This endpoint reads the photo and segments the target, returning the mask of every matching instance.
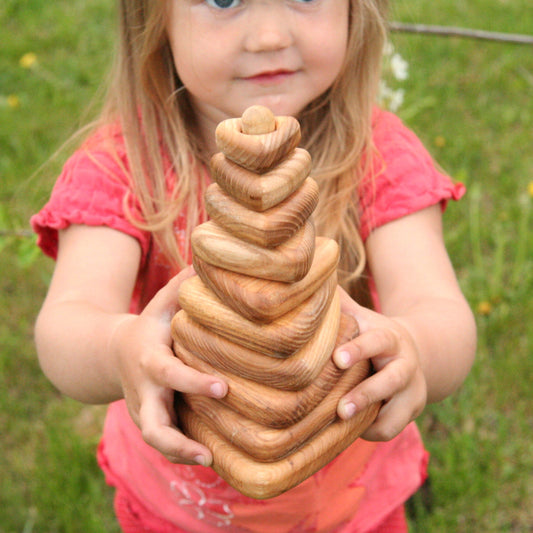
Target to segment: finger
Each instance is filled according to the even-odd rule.
[[[398,352],[399,348],[399,339],[393,330],[382,328],[375,328],[360,334],[354,339],[338,347],[333,354],[333,359],[338,368],[343,369],[349,368],[359,361],[365,359],[372,359],[377,357],[381,357],[380,368],[388,362],[388,358]]]
[[[406,391],[390,399],[390,400],[383,405],[375,421],[361,436],[365,439],[375,441],[386,441],[390,440],[399,434],[407,425],[418,417],[423,410],[425,403],[425,394],[422,390],[420,398]]]
[[[163,395],[153,393],[147,394],[139,412],[140,428],[145,442],[162,453],[168,459],[172,462],[184,464],[199,464],[205,466],[211,466],[213,458],[210,450],[203,445],[187,437],[177,429],[172,420],[173,409],[170,397],[174,392],[168,391]]]
[[[392,399],[391,401],[383,405],[374,421],[363,433],[360,437],[370,441],[389,441],[398,435],[413,419],[406,414],[404,409],[398,408],[396,399]]]
[[[151,379],[161,387],[187,393],[198,394],[215,398],[222,398],[228,393],[228,386],[226,382],[218,377],[200,372],[186,365],[176,357],[168,347],[162,346],[159,352],[141,361],[144,372],[149,375]]]
[[[405,364],[402,360],[394,360],[389,363],[386,368],[365,379],[360,383],[340,400],[337,407],[337,412],[340,418],[346,420],[375,403],[379,403],[389,399],[407,386],[410,374]]]

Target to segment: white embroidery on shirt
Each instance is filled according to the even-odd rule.
[[[170,482],[171,491],[178,497],[177,503],[188,512],[191,511],[195,513],[197,519],[218,527],[226,527],[231,525],[231,521],[234,516],[228,504],[216,498],[209,498],[204,491],[199,485],[198,480],[191,482],[183,480],[174,480]]]

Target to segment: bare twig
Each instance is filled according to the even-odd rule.
[[[399,32],[427,34],[442,36],[451,36],[465,38],[477,39],[509,43],[533,45],[533,36],[528,35],[504,33],[447,26],[443,26],[420,24],[412,24],[397,22],[390,22],[389,29],[393,32]]]
[[[30,230],[22,229],[0,229],[0,238],[7,237],[22,238],[26,238],[33,237],[34,233]]]

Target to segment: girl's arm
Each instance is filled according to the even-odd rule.
[[[427,402],[439,401],[452,393],[465,379],[473,362],[476,346],[476,328],[472,313],[460,290],[443,241],[440,206],[436,205],[394,221],[375,230],[367,240],[368,263],[376,284],[382,315],[356,305],[345,293],[343,299],[344,311],[353,314],[359,322],[362,334],[351,342],[337,349],[333,357],[339,367],[346,368],[361,359],[371,359],[376,373],[356,387],[339,402],[338,413],[344,418],[376,401],[385,402],[376,421],[363,436],[372,440],[388,440],[397,434],[422,411]]]
[[[212,459],[210,451],[200,444],[188,439],[178,431],[172,406],[174,391],[192,392],[220,398],[227,392],[227,385],[220,379],[200,373],[182,364],[171,351],[170,320],[178,308],[177,291],[179,285],[191,272],[186,271],[175,277],[157,294],[140,315],[129,314],[128,309],[140,261],[140,246],[135,239],[121,232],[105,227],[72,226],[60,232],[58,256],[50,288],[37,320],[35,330],[37,350],[42,369],[55,386],[66,395],[86,403],[107,403],[124,397],[133,420],[140,428],[146,441],[173,461],[208,464]]]

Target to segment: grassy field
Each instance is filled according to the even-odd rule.
[[[410,507],[412,532],[533,532],[533,392],[532,321],[533,311],[533,47],[462,39],[393,33],[391,42],[409,64],[408,79],[390,83],[406,92],[399,114],[421,137],[445,170],[466,184],[469,192],[463,201],[450,206],[445,216],[447,243],[463,289],[475,311],[479,329],[479,349],[475,366],[461,390],[443,403],[429,407],[419,420],[431,457],[430,470],[431,490],[415,496]],[[84,1],[2,0],[0,14],[3,40],[0,62],[0,242],[1,259],[0,352],[0,532],[118,532],[112,513],[112,497],[94,460],[103,410],[81,405],[61,397],[40,373],[32,341],[32,325],[52,271],[52,263],[35,252],[34,240],[26,235],[29,216],[44,203],[67,152],[50,161],[50,157],[97,106],[102,81],[111,55],[114,28],[112,3],[102,0]],[[398,1],[393,6],[394,20],[458,26],[524,34],[533,32],[532,0]]]

